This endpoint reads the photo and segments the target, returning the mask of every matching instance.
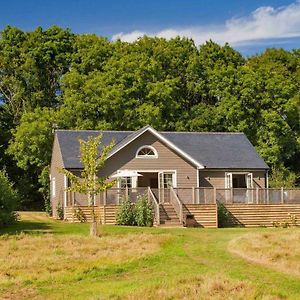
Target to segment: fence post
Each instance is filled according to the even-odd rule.
[[[214,188],[214,202],[216,205],[217,201],[217,191],[215,186]],[[205,204],[206,204],[206,203],[205,202]]]
[[[281,202],[283,205],[284,201],[284,190],[282,186],[281,188]]]

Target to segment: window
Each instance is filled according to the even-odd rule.
[[[122,177],[120,180],[120,187],[123,188],[131,188],[132,186],[132,177]]]
[[[55,180],[55,177],[53,177],[52,180],[52,198],[56,197],[55,196],[56,188]]]
[[[136,157],[139,158],[156,158],[158,157],[157,152],[155,148],[151,146],[143,146],[139,148],[136,154]]]
[[[173,174],[171,173],[164,173],[163,176],[163,187],[165,188],[169,188],[173,186]]]

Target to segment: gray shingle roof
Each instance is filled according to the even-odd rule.
[[[268,167],[258,154],[255,149],[247,138],[243,133],[218,133],[186,132],[158,132],[163,136],[187,154],[207,168],[220,169],[268,169]],[[57,130],[56,132],[62,155],[65,168],[70,168],[78,169],[82,167],[79,158],[79,144],[78,139],[86,140],[90,136],[98,136],[101,132],[103,136],[102,143],[104,146],[114,139],[116,144],[111,153],[115,153],[118,150],[148,126],[136,131],[87,131]]]

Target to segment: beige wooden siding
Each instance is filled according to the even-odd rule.
[[[64,175],[58,171],[61,168],[63,168],[63,163],[59,144],[56,136],[55,135],[52,153],[52,157],[50,169],[51,180],[50,185],[51,193],[52,195],[52,178],[55,178],[55,182],[56,190],[55,197],[52,197],[51,199],[53,215],[55,217],[57,217],[57,206],[59,205],[63,205],[64,197]]]
[[[197,187],[197,168],[176,153],[167,146],[161,142],[149,132],[146,132],[107,160],[104,168],[100,174],[100,177],[104,175],[108,176],[121,169],[127,169],[143,171],[144,170],[175,170],[177,174],[177,186],[184,187]],[[158,158],[136,158],[136,152],[142,145],[150,145],[156,149],[158,154]]]
[[[238,172],[234,170],[201,170],[199,171],[200,177],[199,175],[200,181],[200,187],[208,187],[225,188],[225,172]],[[265,171],[261,171],[241,170],[239,171],[253,173],[253,187],[258,187],[265,188]]]
[[[243,204],[226,204],[225,207],[229,213],[226,222],[225,226],[237,226],[254,227],[263,226],[270,227],[274,226],[274,222],[289,222],[291,225],[291,216],[295,216],[299,221],[300,215],[300,204],[276,204],[272,205],[268,204],[251,204],[247,205]]]

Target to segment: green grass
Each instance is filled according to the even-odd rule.
[[[296,237],[300,237],[299,229],[258,228],[254,229],[237,228],[229,229],[192,229],[180,228],[172,229],[105,226],[100,226],[101,238],[92,238],[88,236],[89,224],[72,224],[53,220],[40,213],[22,213],[22,220],[11,227],[0,230],[0,298],[11,299],[299,299],[300,291],[300,277],[286,268],[281,269],[274,265],[274,259],[288,260],[291,256],[287,249],[281,257],[276,254],[276,247],[281,248],[286,240],[285,236],[290,234]],[[261,263],[255,255],[255,242],[250,249],[245,241],[252,238],[257,240],[271,234],[273,248],[267,243],[259,243],[260,248],[266,248],[270,252],[274,248],[273,263]],[[297,270],[300,265],[300,256],[292,254],[292,262]],[[264,249],[260,249],[261,253],[265,253]],[[278,236],[278,243],[274,236]],[[246,257],[240,253],[247,253]]]

